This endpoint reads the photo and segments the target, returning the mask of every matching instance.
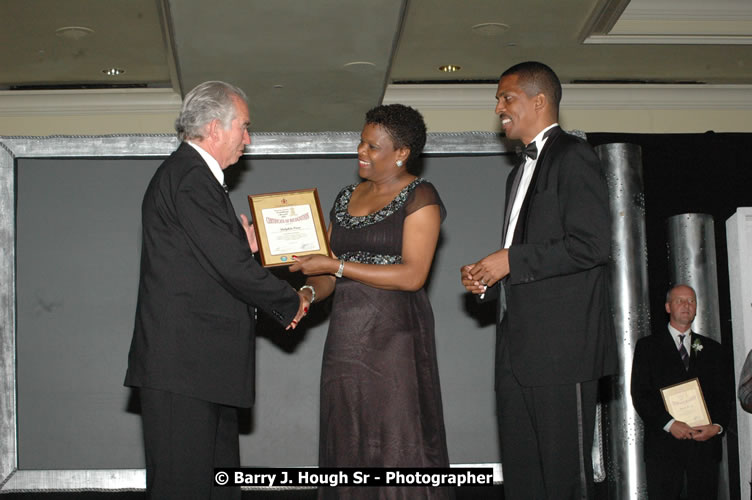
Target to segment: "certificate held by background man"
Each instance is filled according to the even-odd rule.
[[[248,196],[261,258],[263,265],[268,267],[293,264],[292,255],[298,256],[314,254],[330,255],[329,244],[317,190],[314,188],[301,190]]]

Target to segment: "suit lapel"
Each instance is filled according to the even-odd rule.
[[[508,193],[507,194],[506,207],[502,233],[502,240],[501,244],[503,249],[506,240],[506,236],[509,224],[512,208],[522,175],[523,171],[523,164],[518,164],[509,175],[513,175],[513,181]]]
[[[234,220],[232,227],[237,236],[245,237],[245,232],[239,219],[236,214],[228,193],[225,192],[224,189],[212,172],[210,168],[199,152],[186,142],[182,142],[177,151],[191,158],[196,162],[202,165],[205,170],[206,184],[206,189],[216,190],[222,194],[225,203],[225,207],[229,220]]]
[[[542,171],[548,168],[547,155],[558,137],[562,133],[561,129],[558,126],[551,129],[545,144],[539,154],[533,174],[519,214],[518,221],[513,239],[513,244],[519,244],[525,242],[525,234],[528,223],[528,219],[529,209],[535,188]]]
[[[675,370],[679,370],[683,373],[687,373],[673,337],[667,328],[666,328],[659,337],[661,348],[665,353],[670,366]],[[690,369],[691,367],[691,354],[690,356]]]
[[[700,351],[695,350],[692,346],[697,341],[701,346],[702,342],[698,334],[692,331],[690,334],[690,343],[689,354],[690,356],[689,371],[694,373],[697,369],[697,364],[699,360]]]

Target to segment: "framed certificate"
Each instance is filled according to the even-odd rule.
[[[707,425],[712,424],[707,408],[698,378],[693,379],[677,384],[666,387],[660,389],[666,409],[671,416],[678,421],[681,421],[692,427],[703,425]]]
[[[254,195],[249,195],[248,198],[262,263],[267,267],[293,264],[292,256],[319,254],[329,256],[330,252],[327,231],[316,188],[302,190]]]

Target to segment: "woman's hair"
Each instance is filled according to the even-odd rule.
[[[411,107],[400,104],[378,105],[366,113],[366,124],[380,125],[391,137],[395,149],[406,147],[411,151],[406,162],[409,164],[419,157],[425,145],[426,139],[426,127],[422,115],[416,110]]]
[[[239,99],[247,103],[247,96],[241,89],[225,82],[217,81],[207,81],[194,88],[185,96],[180,113],[174,125],[180,141],[191,139],[203,139],[206,127],[212,120],[220,120],[224,129],[228,129],[235,117],[236,111],[234,99]]]

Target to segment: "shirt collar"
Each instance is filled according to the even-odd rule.
[[[224,185],[224,176],[223,171],[220,166],[217,160],[206,151],[195,143],[190,141],[186,141],[189,145],[193,147],[201,156],[207,164],[212,173],[219,183],[220,185]]]
[[[541,130],[535,137],[532,142],[535,142],[538,152],[539,156],[548,138],[543,136],[547,133],[546,132],[553,128],[558,126],[558,123],[554,123]]]
[[[685,339],[689,337],[691,333],[691,328],[690,328],[683,332],[678,330],[675,328],[669,323],[668,325],[668,329],[672,336],[675,340],[678,346],[679,342],[678,335],[685,335]]]

